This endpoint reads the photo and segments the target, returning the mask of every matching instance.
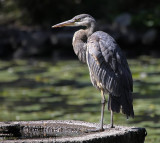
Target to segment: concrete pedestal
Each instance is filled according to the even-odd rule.
[[[45,120],[43,121],[30,121],[4,122],[0,122],[0,142],[6,143],[23,142],[31,143],[32,142],[37,143],[41,142],[64,143],[69,143],[67,142],[74,143],[107,143],[143,143],[145,139],[146,133],[146,132],[145,128],[130,127],[120,126],[115,126],[115,128],[110,128],[110,125],[104,125],[105,131],[101,132],[87,132],[87,131],[95,129],[99,127],[99,124],[80,121],[66,120],[63,121],[59,120]]]

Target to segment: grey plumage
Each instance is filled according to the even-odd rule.
[[[101,31],[98,31],[94,33],[88,38],[87,45],[87,49],[88,47],[86,58],[87,56],[87,63],[89,68],[91,80],[93,85],[100,90],[102,88],[105,92],[110,94],[111,95],[108,102],[108,109],[114,111],[114,112],[118,112],[120,111],[120,107],[122,107],[122,112],[128,116],[130,116],[134,117],[134,115],[132,103],[133,97],[132,99],[133,83],[131,73],[127,62],[119,47],[116,43],[114,39],[106,33],[105,33]],[[97,86],[97,82],[102,83],[102,87]]]
[[[68,21],[58,24],[52,27],[71,26],[85,26],[87,29],[81,29],[74,34],[73,41],[72,43],[75,54],[78,56],[79,60],[87,64],[89,69],[90,77],[92,83],[95,87],[101,91],[102,95],[102,101],[101,124],[101,129],[103,129],[103,118],[105,102],[105,97],[102,93],[109,93],[108,105],[108,109],[111,111],[111,115],[113,116],[112,112],[120,112],[120,108],[127,117],[129,116],[134,117],[133,104],[132,106],[133,99],[132,95],[133,89],[133,82],[131,73],[126,59],[121,50],[114,39],[108,34],[104,32],[100,31],[96,31],[96,22],[93,17],[87,14],[81,14]],[[111,117],[112,121],[114,117]],[[112,122],[112,128],[113,126],[113,121]]]

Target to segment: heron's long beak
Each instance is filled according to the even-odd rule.
[[[66,21],[52,26],[52,28],[60,27],[69,26],[75,26],[75,21],[71,19],[71,20]]]

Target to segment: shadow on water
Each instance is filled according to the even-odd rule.
[[[160,96],[160,90],[159,88],[160,82],[153,82],[149,81],[149,82],[139,80],[135,80],[134,82],[134,86],[137,88],[137,92],[134,92],[134,98],[139,99],[149,99],[158,98],[159,100]]]
[[[152,121],[154,123],[158,123],[159,121],[160,115],[155,115],[152,117],[148,114],[147,116],[147,113],[143,113],[145,114],[139,115],[134,116],[137,118],[132,122],[135,123],[139,123],[143,121],[143,122],[148,121]],[[158,126],[158,128],[159,128],[159,127]]]
[[[36,82],[36,81],[32,79],[21,78],[14,81],[8,82],[0,82],[0,90],[3,90],[5,88],[11,88],[16,87],[14,88],[19,87],[24,87],[32,89],[37,88],[44,86],[48,86],[46,85],[42,82]]]
[[[88,82],[88,83],[86,82],[82,83],[83,82],[78,82],[75,80],[61,80],[52,85],[55,86],[69,86],[67,85],[72,86],[75,88],[83,88],[88,86],[92,86],[92,84]]]

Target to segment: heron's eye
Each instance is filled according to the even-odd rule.
[[[74,22],[78,22],[82,19],[79,18],[74,20],[76,21]]]

